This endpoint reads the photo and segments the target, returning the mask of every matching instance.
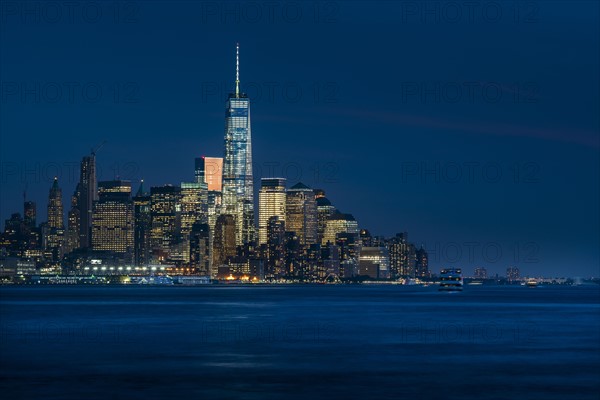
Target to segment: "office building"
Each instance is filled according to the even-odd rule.
[[[286,180],[283,178],[263,178],[261,181],[261,188],[259,192],[259,200],[258,204],[259,212],[259,221],[258,225],[259,231],[259,236],[258,245],[266,244],[268,240],[268,226],[269,220],[273,217],[277,217],[280,222],[285,222],[286,214]]]

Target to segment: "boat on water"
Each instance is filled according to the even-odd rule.
[[[540,284],[536,281],[534,280],[530,280],[526,282],[526,286],[529,287],[536,287]]]
[[[438,289],[440,291],[455,292],[463,290],[463,282],[462,273],[461,269],[457,268],[448,268],[446,269],[442,269],[440,275],[440,285]]]

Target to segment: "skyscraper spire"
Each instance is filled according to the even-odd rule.
[[[254,241],[254,208],[251,135],[250,110],[250,102],[248,97],[239,91],[239,43],[236,43],[236,91],[228,96],[226,104],[225,133],[225,147],[222,176],[222,190],[223,194],[222,207],[223,213],[233,215],[236,226],[236,244],[241,245]]]
[[[236,43],[236,98],[239,98],[239,53],[239,43]]]

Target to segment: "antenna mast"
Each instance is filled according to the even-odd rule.
[[[236,46],[236,98],[239,98],[239,53],[239,43],[237,43]]]

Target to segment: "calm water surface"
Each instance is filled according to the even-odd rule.
[[[402,398],[411,399],[600,399],[600,287],[467,287],[463,293],[438,293],[436,288],[397,286],[216,286],[202,287],[130,287],[48,286],[0,288],[0,394],[8,399],[159,399],[168,398],[273,399]]]

